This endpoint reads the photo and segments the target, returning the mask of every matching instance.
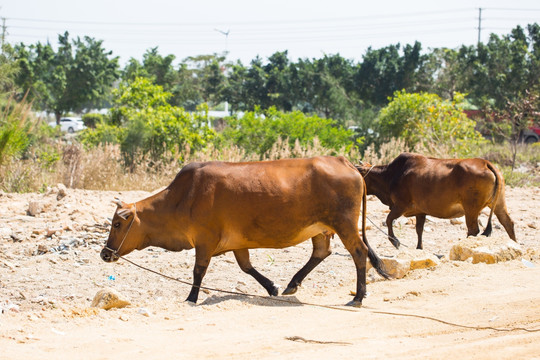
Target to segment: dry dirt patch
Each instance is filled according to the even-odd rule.
[[[506,195],[508,205],[524,255],[533,267],[519,259],[490,265],[448,260],[449,249],[467,233],[461,221],[433,220],[427,221],[424,248],[432,253],[445,256],[437,267],[411,271],[403,279],[370,282],[363,308],[351,312],[212,292],[202,293],[197,307],[184,303],[190,288],[141,270],[126,262],[107,264],[100,260],[99,253],[108,234],[109,220],[116,206],[110,202],[115,196],[131,202],[147,197],[147,192],[111,192],[70,190],[58,200],[58,190],[45,194],[0,194],[0,305],[4,311],[0,316],[0,346],[3,359],[75,359],[104,359],[116,357],[136,359],[161,358],[230,358],[234,359],[271,358],[439,358],[532,359],[540,355],[540,333],[519,330],[507,332],[490,329],[478,330],[453,326],[428,319],[385,314],[380,312],[422,315],[469,326],[540,329],[540,235],[540,189],[508,189]],[[350,293],[355,287],[354,264],[337,238],[333,244],[333,254],[314,270],[291,300],[340,307],[351,299]],[[310,256],[312,246],[307,242],[296,247],[283,250],[253,250],[252,262],[263,273],[283,287]],[[264,289],[239,269],[231,254],[212,259],[204,285],[234,291],[264,295]],[[175,277],[190,280],[194,259],[193,252],[172,253],[157,249],[149,249],[128,255],[133,261]],[[130,299],[131,305],[123,309],[101,310],[90,307],[94,294],[110,286]],[[366,236],[379,255],[394,256],[396,252],[384,235],[371,225]],[[396,235],[411,249],[416,245],[415,225],[403,218],[395,227]],[[368,201],[368,216],[379,226],[386,217],[385,207],[375,198]],[[43,209],[33,216],[26,214],[32,201],[43,201]],[[504,230],[495,219],[494,237],[506,237]]]

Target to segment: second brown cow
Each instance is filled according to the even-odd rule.
[[[368,193],[377,196],[382,203],[389,206],[390,210],[386,220],[389,240],[398,249],[400,241],[395,237],[392,226],[394,220],[402,216],[416,216],[416,230],[418,238],[417,249],[423,249],[422,236],[426,215],[447,219],[465,216],[469,236],[476,236],[480,231],[478,223],[479,213],[488,205],[491,209],[486,227],[482,235],[490,236],[492,230],[491,219],[494,212],[512,240],[516,241],[513,222],[508,214],[504,194],[504,180],[501,174],[489,161],[477,158],[471,159],[438,159],[412,153],[402,153],[389,164],[376,166],[363,163],[356,167],[364,177]]]

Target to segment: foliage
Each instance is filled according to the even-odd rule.
[[[33,129],[33,122],[30,116],[30,109],[31,105],[25,101],[18,103],[11,96],[7,102],[0,110],[0,165],[5,162],[9,161],[22,155],[30,144],[30,135]]]
[[[503,110],[497,111],[488,109],[485,114],[488,114],[485,124],[488,129],[495,135],[503,138],[509,144],[513,158],[512,163],[512,170],[514,170],[519,144],[522,140],[522,133],[531,126],[535,117],[538,117],[538,113],[536,110],[540,105],[540,96],[536,94],[532,94],[527,92],[527,96],[515,102],[509,100],[507,105]]]
[[[425,55],[420,55],[421,45],[418,41],[413,45],[405,45],[403,48],[403,55],[399,54],[400,48],[400,44],[392,45],[376,50],[369,48],[363,58],[363,61],[355,75],[355,79],[356,87],[361,99],[374,105],[383,106],[387,103],[387,99],[396,91],[403,89],[411,91],[416,90],[418,70],[426,59]]]
[[[82,116],[82,120],[85,126],[89,128],[95,128],[97,123],[98,124],[104,122],[104,117],[102,114],[96,113],[87,113]]]
[[[246,150],[247,153],[255,153],[262,157],[271,150],[273,145],[280,139],[287,140],[288,145],[292,150],[298,140],[299,145],[304,147],[313,142],[316,137],[322,146],[333,150],[334,154],[343,149],[348,150],[352,145],[351,138],[352,132],[337,125],[336,120],[321,118],[315,115],[309,116],[299,111],[295,111],[288,113],[281,112],[273,107],[264,112],[260,110],[245,113],[242,117],[227,119],[227,126],[221,134],[221,138],[225,143],[229,142]]]
[[[465,98],[462,94],[455,94],[454,101],[442,100],[437,94],[421,93],[410,94],[404,91],[395,93],[393,98],[387,106],[381,110],[378,120],[380,133],[383,138],[403,138],[410,149],[419,144],[425,148],[445,146],[453,150],[455,156],[466,156],[470,151],[471,146],[483,141],[481,134],[475,130],[476,123],[465,115],[461,108]]]
[[[193,114],[188,113],[184,109],[170,105],[167,101],[173,94],[163,91],[161,86],[152,84],[148,78],[137,77],[132,82],[122,84],[114,93],[115,97],[113,101],[114,107],[111,111],[111,123],[98,123],[95,129],[86,129],[81,136],[82,141],[87,145],[94,146],[110,144],[120,144],[121,151],[125,162],[132,170],[141,159],[146,158],[156,161],[178,156],[179,150],[187,147],[194,150],[202,149],[216,137],[215,131],[209,127],[206,109],[202,108]]]
[[[4,45],[0,52],[0,96],[13,94],[16,90],[15,79],[19,70],[16,62],[14,58],[14,51],[12,47],[8,44],[4,44]]]
[[[109,59],[111,52],[105,51],[102,47],[102,41],[97,41],[87,36],[82,40],[78,38],[70,42],[68,33],[59,36],[59,45],[56,53],[50,43],[26,46],[22,44],[15,47],[16,56],[20,70],[16,80],[18,85],[24,92],[29,91],[29,96],[36,106],[43,110],[54,113],[58,122],[63,114],[72,111],[79,111],[86,107],[95,107],[108,96],[113,83],[118,77],[118,58]]]

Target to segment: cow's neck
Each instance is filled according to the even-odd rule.
[[[172,251],[179,251],[193,248],[183,230],[182,222],[175,210],[174,202],[170,201],[170,197],[167,188],[159,193],[141,201],[137,206],[142,208],[138,213],[141,223],[145,228],[146,236],[144,242],[144,247],[154,246],[163,248]]]
[[[384,205],[391,206],[391,200],[389,196],[390,193],[389,188],[390,180],[386,178],[387,173],[386,170],[387,165],[383,165],[379,166],[374,166],[369,173],[365,178],[367,189],[367,195],[375,195]]]

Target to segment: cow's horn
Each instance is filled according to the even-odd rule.
[[[118,206],[118,207],[122,207],[123,206],[123,202],[120,199],[116,198],[112,201],[112,202]]]

